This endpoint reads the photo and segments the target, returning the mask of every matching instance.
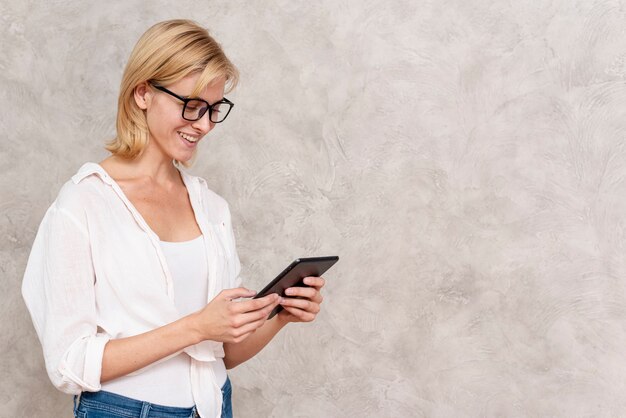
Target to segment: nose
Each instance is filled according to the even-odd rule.
[[[193,121],[191,125],[195,129],[201,130],[205,134],[212,130],[214,128],[215,124],[214,122],[210,121],[209,113],[211,112],[207,111],[199,120],[195,121]]]

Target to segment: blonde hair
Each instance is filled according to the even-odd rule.
[[[118,101],[118,109],[116,125],[117,136],[106,145],[106,149],[116,156],[132,159],[141,154],[148,141],[148,129],[145,112],[139,108],[134,99],[134,90],[140,83],[150,81],[163,85],[174,83],[193,73],[199,72],[200,74],[191,96],[196,96],[216,79],[221,78],[226,79],[226,92],[232,91],[238,81],[238,70],[225,55],[220,45],[211,37],[206,29],[189,20],[170,20],[155,24],[142,35],[133,49],[123,74]]]

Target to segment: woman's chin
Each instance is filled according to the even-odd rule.
[[[195,161],[197,155],[197,151],[195,150],[191,153],[187,153],[176,156],[175,155],[173,159],[177,161],[179,163],[185,166],[189,166],[193,164]]]

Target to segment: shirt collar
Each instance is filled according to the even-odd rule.
[[[70,178],[76,184],[80,183],[84,179],[94,174],[99,176],[103,182],[109,185],[113,185],[113,180],[105,170],[97,163],[92,162],[88,162],[83,164],[75,175]],[[178,163],[174,163],[174,165],[180,172],[184,182],[188,187],[191,182],[191,177]]]
[[[105,184],[112,185],[113,181],[106,171],[98,164],[92,162],[88,162],[83,164],[78,171],[71,179],[75,184],[77,184],[87,177],[93,174],[98,175]]]

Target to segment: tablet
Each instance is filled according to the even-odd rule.
[[[325,273],[328,269],[338,261],[339,256],[327,256],[323,257],[319,257],[299,258],[295,260],[274,279],[257,294],[254,298],[259,298],[275,292],[281,296],[285,296],[284,291],[288,288],[298,286],[303,287],[307,287],[302,281],[305,277],[314,276],[318,277]],[[279,304],[270,314],[268,319],[270,319],[284,308]]]

